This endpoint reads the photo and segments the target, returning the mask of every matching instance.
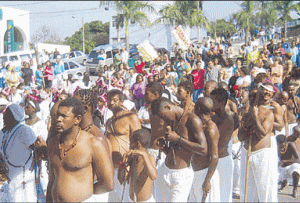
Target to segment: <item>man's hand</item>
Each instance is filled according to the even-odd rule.
[[[165,137],[166,141],[174,142],[178,142],[180,138],[180,136],[174,131],[172,131],[170,126],[167,126],[166,128],[167,130],[165,134]]]
[[[203,194],[208,194],[211,188],[211,185],[210,180],[209,182],[206,178],[202,186],[203,192]]]
[[[47,144],[45,140],[42,140],[44,139],[40,136],[39,135],[34,143],[34,147],[37,149],[39,149],[43,147],[47,147]]]

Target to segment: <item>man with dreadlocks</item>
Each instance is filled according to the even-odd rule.
[[[75,92],[74,97],[78,99],[83,103],[84,109],[84,115],[83,115],[81,123],[79,125],[81,129],[85,131],[90,133],[99,139],[104,147],[106,148],[106,152],[104,151],[101,152],[101,159],[106,162],[108,162],[107,167],[111,166],[111,170],[113,170],[112,164],[111,153],[111,148],[110,143],[107,138],[103,135],[102,131],[94,124],[93,118],[93,114],[95,107],[96,109],[97,101],[97,95],[94,91],[93,89],[79,89]],[[94,195],[96,199],[100,201],[101,202],[107,202],[108,200],[108,191],[107,193]],[[114,173],[109,173],[111,174],[102,174],[105,176],[109,175]],[[111,180],[114,177],[110,177]]]
[[[141,124],[138,117],[135,113],[129,111],[125,108],[123,104],[125,97],[123,93],[120,90],[114,89],[108,92],[107,95],[108,108],[113,112],[113,116],[106,123],[106,131],[105,133],[112,146],[112,159],[115,171],[114,177],[115,183],[114,190],[109,195],[109,202],[122,202],[122,196],[129,198],[129,189],[127,186],[127,191],[125,186],[122,186],[117,178],[118,170],[119,166],[124,167],[126,165],[122,162],[123,158],[123,155],[130,150],[130,137],[134,131],[141,129]],[[124,201],[129,201],[129,199],[124,199]]]
[[[300,100],[299,98],[295,96],[296,89],[296,85],[292,83],[289,83],[288,86],[288,92],[289,98],[286,104],[287,108],[287,119],[289,127],[289,135],[293,134],[294,131],[293,128],[298,125],[297,120],[297,114],[299,114],[300,112],[300,107],[299,109],[300,104]]]

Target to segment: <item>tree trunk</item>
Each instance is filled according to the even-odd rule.
[[[126,46],[126,50],[129,54],[129,19],[126,19],[125,32]]]
[[[120,40],[120,32],[119,19],[118,19],[117,28],[117,41],[119,44]],[[118,9],[117,14],[118,18],[119,18],[120,17],[120,13]]]
[[[245,44],[247,44],[248,36],[248,27],[247,27],[243,30],[245,30]]]
[[[287,18],[285,18],[284,31],[284,37],[287,38]]]
[[[216,21],[215,24],[214,31],[215,43],[217,43],[217,39],[216,28]]]
[[[200,40],[201,34],[200,36],[201,32],[200,34],[201,31],[200,26],[197,26],[197,30],[198,38],[198,43],[200,43],[201,39]]]

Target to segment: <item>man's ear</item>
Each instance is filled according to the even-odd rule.
[[[79,125],[82,120],[82,116],[80,115],[78,115],[75,119],[75,125]]]

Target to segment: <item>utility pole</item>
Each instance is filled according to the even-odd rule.
[[[83,38],[83,42],[82,47],[83,45],[82,50],[83,48],[83,53],[85,53],[85,49],[84,36],[84,18],[82,17],[83,30],[82,33]]]

